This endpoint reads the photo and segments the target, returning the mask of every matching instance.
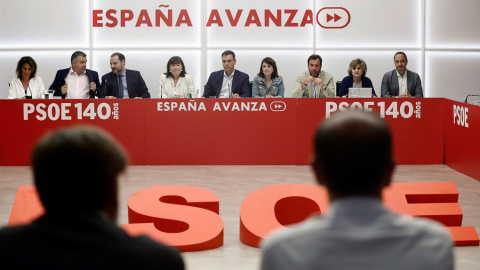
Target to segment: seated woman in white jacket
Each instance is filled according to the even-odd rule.
[[[10,87],[9,92],[8,99],[39,99],[44,92],[45,92],[45,88],[42,79],[36,75],[37,65],[35,61],[32,57],[28,56],[23,56],[19,61],[17,65],[16,71],[17,77],[12,79],[9,84]]]
[[[196,98],[196,92],[194,88],[192,77],[186,73],[185,66],[182,60],[179,56],[174,56],[169,59],[167,66],[167,72],[160,76],[160,85],[159,98]]]

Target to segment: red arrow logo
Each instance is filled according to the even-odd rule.
[[[334,16],[332,16],[328,14],[327,15],[327,22],[330,22],[333,18],[335,23],[336,22],[342,18],[343,17],[341,17],[338,15],[334,13]]]

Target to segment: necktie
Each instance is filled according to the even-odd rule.
[[[124,88],[122,79],[122,75],[118,75],[118,93],[119,91],[118,96],[119,98],[123,98],[124,96]]]

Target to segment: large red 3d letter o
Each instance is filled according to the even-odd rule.
[[[158,241],[177,248],[183,251],[196,251],[212,249],[219,247],[223,245],[223,221],[219,215],[219,201],[216,195],[210,191],[199,187],[183,186],[158,186],[141,190],[132,195],[128,201],[128,206],[129,224],[124,224],[120,226],[131,235],[137,235],[144,234]]]

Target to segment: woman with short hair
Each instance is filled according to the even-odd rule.
[[[174,56],[169,59],[167,66],[167,71],[160,76],[159,98],[196,98],[196,92],[194,88],[193,81],[192,77],[187,74],[183,60],[178,56]]]
[[[377,97],[371,80],[366,76],[367,68],[366,62],[358,57],[350,62],[350,64],[347,70],[349,76],[345,77],[342,81],[339,92],[338,91],[338,96],[343,97],[348,97],[348,92],[349,88],[372,88],[372,97]]]

